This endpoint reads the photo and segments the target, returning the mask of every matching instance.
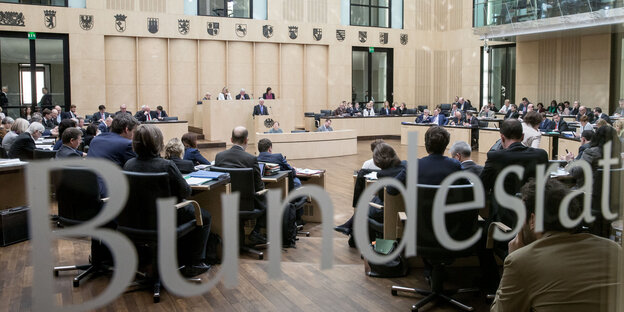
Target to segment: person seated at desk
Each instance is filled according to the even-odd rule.
[[[379,114],[381,116],[388,116],[392,115],[392,112],[389,101],[384,101],[383,107],[380,109]]]
[[[594,110],[595,121],[601,120],[602,119],[606,121],[607,123],[611,125],[612,123],[611,119],[610,118],[607,114],[603,114],[602,109],[599,107],[595,107]]]
[[[553,113],[557,112],[557,102],[556,100],[552,100],[549,107],[548,107],[547,111],[551,114],[553,114]]]
[[[539,148],[541,139],[541,133],[538,128],[542,120],[540,119],[542,118],[540,114],[534,111],[529,111],[525,116],[522,123],[523,131],[523,138],[522,143],[526,146],[535,148]]]
[[[211,164],[207,159],[202,156],[200,152],[197,148],[197,134],[189,132],[183,135],[181,139],[185,149],[184,151],[184,155],[183,159],[186,160],[192,161],[194,165],[209,165]]]
[[[76,123],[74,120],[70,119],[66,119],[62,120],[58,128],[58,139],[53,147],[53,150],[59,150],[64,143],[62,140],[63,133],[68,129],[71,128],[76,128]]]
[[[266,91],[263,95],[262,98],[266,100],[267,99],[271,100],[276,99],[276,97],[274,93],[273,94],[272,89],[271,87],[267,87]]]
[[[460,110],[456,110],[454,116],[448,119],[447,125],[452,126],[459,126],[463,125],[465,121]]]
[[[612,127],[607,125],[597,128],[587,148],[583,152],[579,160],[585,161],[591,165],[594,181],[595,183],[600,177],[597,170],[600,166],[599,162],[603,159],[604,153],[604,145],[609,142],[612,144],[610,157],[616,159],[620,158],[622,144],[617,135],[616,130]],[[577,186],[582,186],[585,180],[582,168],[579,167],[569,168],[570,175],[575,178]],[[573,154],[570,154],[570,158],[566,157],[568,161],[574,159]],[[614,167],[619,169],[619,165]]]
[[[91,120],[92,123],[98,123],[105,120],[111,114],[106,112],[106,107],[103,105],[99,105],[98,108],[98,112],[94,113]]]
[[[119,111],[115,113],[115,115],[120,114],[130,114],[128,115],[132,116],[132,112],[127,110],[127,105],[125,104],[121,104],[119,108],[120,109]]]
[[[151,109],[148,105],[144,105],[143,107],[142,105],[142,112],[137,116],[138,121],[143,122],[158,120],[157,112],[151,111]]]
[[[423,123],[427,124],[432,122],[432,118],[430,115],[430,111],[427,109],[425,109],[422,115],[419,116],[416,120],[417,123]]]
[[[489,105],[484,105],[478,115],[478,117],[483,118],[494,118],[495,114],[495,112],[491,110]]]
[[[14,123],[15,122],[13,118],[9,117],[4,117],[1,122],[0,127],[0,142],[1,142],[6,134],[10,132],[10,129]]]
[[[8,152],[9,158],[18,158],[23,161],[26,160],[33,160],[33,152],[36,147],[35,141],[40,138],[45,130],[44,126],[40,123],[36,122],[32,122],[26,131],[18,136],[11,146],[11,148]]]
[[[483,170],[483,166],[476,164],[471,158],[471,151],[472,153],[471,147],[467,142],[461,141],[457,141],[451,146],[450,151],[451,158],[458,160],[460,162],[462,169],[473,173],[479,176]]]
[[[510,104],[510,108],[507,112],[504,117],[504,120],[511,119],[518,119],[520,115],[518,111],[517,106],[514,104]]]
[[[133,137],[132,146],[137,156],[129,160],[123,167],[125,171],[146,173],[157,173],[166,172],[169,177],[171,196],[177,197],[178,203],[191,195],[191,188],[173,162],[160,157],[163,147],[163,136],[161,131],[158,127],[148,124],[138,125]],[[209,270],[210,266],[204,263],[206,252],[206,245],[209,237],[211,224],[211,216],[208,211],[201,209],[202,226],[196,226],[186,235],[178,239],[178,248],[181,252],[182,256],[179,262],[184,265],[181,274],[187,277],[199,275]],[[186,223],[196,218],[194,207],[190,204],[182,208],[176,210],[177,214],[176,220],[178,225]]]
[[[507,99],[505,99],[504,104],[498,111],[498,113],[506,114],[511,108],[511,105],[509,100]]]
[[[454,117],[456,112],[460,111],[462,114],[463,116],[463,112],[458,109],[458,105],[457,103],[453,103],[452,105],[452,109],[451,109],[449,114],[449,118],[453,118]]]
[[[61,119],[64,119],[77,118],[76,109],[77,108],[76,105],[72,104],[71,106],[70,104],[70,111],[68,112],[62,112],[61,115]]]
[[[578,154],[575,158],[573,153],[568,151],[568,154],[564,156],[560,157],[560,159],[570,162],[573,160],[577,160],[581,159],[583,153],[586,149],[591,147],[591,142],[594,136],[594,131],[592,130],[586,130],[582,132],[580,140],[581,144],[578,151]]]
[[[593,131],[594,129],[593,125],[589,123],[589,119],[588,116],[582,116],[579,121],[581,126],[581,132],[586,130]]]
[[[361,111],[360,111],[358,102],[348,102],[347,105],[347,114],[349,114],[351,116],[361,116]]]
[[[374,159],[372,158],[363,163],[361,169],[372,170],[376,170],[374,171],[382,170],[376,164],[375,166]],[[374,154],[375,149],[379,144],[384,143],[385,143],[385,141],[381,139],[377,139],[370,143],[371,152]]]
[[[230,93],[228,88],[226,87],[225,86],[219,94],[217,99],[220,100],[232,100],[232,97]]]
[[[576,121],[580,121],[580,118],[583,116],[587,116],[589,120],[589,122],[593,124],[594,122],[594,114],[592,114],[588,112],[586,107],[584,106],[580,106],[579,108],[579,112],[576,116]]]
[[[269,131],[267,132],[270,133],[283,133],[283,131],[280,127],[280,125],[278,121],[275,121],[273,124],[273,125]]]
[[[546,114],[545,113],[541,113],[542,121],[539,126],[539,131],[543,132],[547,132],[549,128],[552,121],[550,119],[546,118]]]
[[[545,110],[543,103],[539,102],[537,105],[536,110],[538,113],[544,113],[546,112],[546,108]]]
[[[229,168],[252,168],[254,181],[255,193],[264,190],[265,186],[262,180],[261,174],[257,158],[245,151],[248,145],[248,130],[244,127],[240,126],[233,129],[232,134],[231,141],[234,145],[229,149],[221,152],[216,155],[214,165],[218,167]],[[257,219],[255,227],[249,235],[249,240],[256,245],[267,243],[266,237],[260,234],[260,229],[266,226],[266,208],[262,198],[257,197],[255,201],[255,209],[261,210],[265,212]]]
[[[543,206],[543,232],[536,232],[536,186],[533,180],[522,187],[522,199],[527,211],[527,216],[522,228],[515,238],[509,244],[510,254],[506,257],[501,281],[491,308],[491,312],[516,311],[609,311],[608,305],[615,303],[617,288],[622,286],[618,276],[618,256],[621,252],[621,247],[615,242],[586,233],[581,232],[580,226],[568,228],[561,224],[559,216],[559,205],[571,191],[558,180],[548,179],[544,188],[545,196]],[[568,209],[571,219],[579,218],[583,210],[578,200],[573,200]]]
[[[553,121],[549,126],[548,131],[553,131],[558,132],[569,131],[568,125],[567,124],[561,117],[558,113],[554,113],[556,114],[553,114]]]
[[[139,124],[135,118],[127,114],[121,114],[115,116],[111,125],[111,131],[106,133],[102,133],[91,140],[87,157],[92,158],[100,158],[109,160],[121,167],[123,167],[128,160],[137,156],[132,148],[132,139],[136,128]]]
[[[187,174],[195,171],[195,166],[193,162],[189,160],[185,160],[180,158],[184,150],[184,146],[181,141],[177,138],[173,138],[165,145],[165,159],[171,160],[176,166],[182,174]]]
[[[105,133],[110,132],[111,124],[112,126],[113,118],[110,116],[106,118],[104,122],[99,123],[98,127],[98,131],[101,133]]]
[[[166,117],[168,117],[167,112],[162,108],[164,107],[160,106],[161,105],[157,106],[156,111],[157,118],[158,120],[162,120]]]
[[[248,94],[246,94],[246,92],[244,88],[241,88],[241,89],[238,95],[236,95],[236,100],[249,100],[250,98]]]
[[[49,131],[55,128],[56,126],[53,120],[51,112],[49,109],[44,109],[42,112],[42,119],[43,117],[41,124],[44,126],[45,130]]]
[[[621,120],[621,119],[614,122],[614,127],[616,130],[617,135],[624,144],[624,120]]]
[[[619,106],[615,111],[613,116],[620,117],[624,116],[624,99],[620,99],[618,103],[619,105]]]
[[[92,140],[98,133],[98,127],[95,123],[91,123],[86,129],[84,132],[83,140],[84,144],[84,146],[89,146]]]
[[[433,112],[433,116],[431,116],[431,123],[441,126],[445,125],[447,121],[446,116],[443,114],[441,114],[441,110],[438,106]]]
[[[210,92],[206,92],[203,98],[202,97],[202,101],[209,100],[211,100],[211,94]]]
[[[366,104],[366,107],[363,112],[363,116],[367,117],[371,116],[375,116],[374,106],[374,102],[372,101],[371,101]]]
[[[318,128],[317,128],[316,132],[328,132],[333,131],[333,128],[331,126],[332,120],[328,118],[326,120],[325,118],[325,123]]]
[[[494,114],[499,111],[498,110],[498,109],[493,102],[488,102],[488,106],[490,111],[494,112]]]
[[[79,157],[83,157],[83,153],[77,150],[78,147],[82,141],[82,133],[78,128],[72,127],[65,130],[62,135],[62,140],[60,140],[62,143],[61,147],[58,150],[55,157],[57,159],[70,158]]]
[[[405,102],[402,102],[398,108],[397,107],[393,114],[401,116],[405,114],[407,114],[407,110]]]
[[[24,133],[28,129],[29,125],[28,120],[21,118],[17,118],[10,128],[10,132],[6,133],[2,140],[2,146],[7,154],[10,150],[12,145],[20,134]]]
[[[334,109],[333,115],[336,116],[342,116],[346,114],[347,114],[347,112],[346,101],[342,101],[339,106],[335,111]]]
[[[259,154],[257,157],[258,162],[270,163],[274,163],[279,165],[281,171],[290,171],[289,176],[289,181],[293,181],[289,188],[290,190],[298,188],[302,186],[300,179],[296,175],[296,169],[291,166],[287,161],[285,157],[280,153],[272,153],[272,143],[269,139],[263,138],[258,143],[258,148]]]
[[[472,107],[469,101],[466,100],[462,97],[461,96],[458,100],[457,104],[457,108],[462,111],[465,112],[469,110],[472,110]]]
[[[254,106],[253,112],[252,114],[253,116],[260,115],[269,115],[268,109],[267,108],[264,104],[264,99],[259,99],[259,104]]]

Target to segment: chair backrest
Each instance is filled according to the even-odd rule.
[[[85,120],[86,120],[90,121],[93,117],[93,115],[91,115],[87,114],[86,116],[85,114]]]
[[[239,206],[241,211],[249,211],[254,210],[255,192],[255,187],[253,173],[253,168],[226,168],[213,166],[209,169],[212,171],[230,173],[231,192],[240,192],[240,202]]]
[[[1,145],[0,147],[0,158],[8,158],[7,152],[5,150]]]
[[[417,113],[417,109],[407,109],[406,112],[406,114],[408,114],[412,115]]]
[[[128,181],[129,192],[125,207],[118,216],[117,220],[119,227],[129,228],[133,229],[155,231],[157,230],[157,214],[156,199],[170,197],[171,193],[169,183],[169,178],[167,172],[157,173],[149,173],[127,172],[125,170],[124,174]]]
[[[178,119],[178,117],[177,116],[174,116],[170,117],[165,117],[164,116],[163,121],[177,121]]]
[[[432,219],[434,198],[440,189],[440,185],[428,185],[418,184],[417,223],[417,243],[418,253],[424,257],[451,257],[464,255],[472,250],[472,248],[460,251],[451,251],[443,247],[437,239],[434,232],[434,228]],[[476,232],[478,225],[478,209],[464,211],[446,214],[445,219],[446,229],[451,237],[456,240],[464,240],[469,238]],[[462,185],[450,185],[446,200],[446,204],[450,204],[466,202],[473,200],[473,184],[466,184]]]
[[[33,151],[33,159],[37,160],[46,159],[51,159],[56,157],[56,155],[57,151],[52,150],[48,150],[36,149],[34,150]]]
[[[54,170],[51,174],[58,204],[58,209],[59,221],[65,225],[71,225],[81,223],[91,219],[97,215],[101,209],[102,205],[98,183],[97,176],[94,172],[87,169],[79,168],[65,168],[58,170]]]
[[[420,105],[419,104],[418,109],[420,112],[424,112],[425,109],[428,109],[428,106],[424,105]]]
[[[313,112],[304,112],[304,117],[314,117],[315,115],[315,113]]]
[[[332,110],[321,110],[320,112],[321,116],[331,116],[332,114]]]

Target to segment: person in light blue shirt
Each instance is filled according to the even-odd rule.
[[[283,131],[280,127],[280,125],[278,121],[275,121],[272,128],[267,132],[270,133],[283,133]]]

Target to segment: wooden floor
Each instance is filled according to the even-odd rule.
[[[312,232],[311,237],[301,237],[295,249],[283,249],[282,261],[283,280],[269,280],[266,273],[267,263],[242,255],[239,270],[239,286],[234,289],[227,289],[221,285],[202,296],[191,298],[180,298],[163,291],[160,304],[153,304],[151,294],[146,291],[127,292],[101,311],[328,311],[408,311],[420,297],[409,295],[394,297],[389,293],[391,285],[427,288],[421,269],[412,269],[408,277],[393,279],[368,278],[364,273],[364,266],[357,249],[347,247],[347,237],[334,233],[334,269],[324,271],[320,270],[320,224],[307,224],[306,229]],[[333,158],[290,161],[293,166],[308,168],[323,168],[327,170],[327,190],[331,196],[335,210],[334,223],[339,225],[352,215],[353,171],[359,168],[364,161],[371,158],[370,141],[360,141],[358,145],[358,155]],[[30,311],[31,305],[32,271],[29,242],[24,242],[0,249],[0,311]],[[105,276],[85,282],[78,288],[72,288],[73,273],[67,272],[56,278],[56,285],[58,304],[68,305],[83,302],[99,294],[107,285],[109,278]],[[85,264],[89,254],[89,243],[85,240],[59,240],[53,252],[57,265]],[[476,269],[452,268],[448,272],[454,281],[447,286],[471,286],[476,278]],[[482,296],[464,295],[455,297],[461,301],[474,306],[476,311],[487,311],[489,307]],[[453,307],[443,304],[433,307],[429,304],[421,311],[456,311]],[[400,145],[398,139],[388,142],[395,147],[402,160],[406,158],[407,148]],[[211,160],[222,148],[201,150],[204,156]],[[474,154],[475,162],[484,164],[485,155]],[[218,270],[217,266],[201,277],[206,280]],[[421,149],[419,157],[425,155],[425,150]]]

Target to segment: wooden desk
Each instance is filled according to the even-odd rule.
[[[172,138],[176,138],[181,139],[183,135],[188,132],[188,121],[163,121],[159,122],[155,121],[153,122],[147,122],[143,123],[153,125],[159,128],[163,135],[163,143],[166,145]]]
[[[397,136],[401,135],[401,122],[414,122],[417,116],[415,115],[405,115],[401,116],[395,115],[389,116],[357,117],[346,117],[330,116],[332,123],[332,128],[335,130],[346,130],[350,129],[355,131],[357,137],[393,136]],[[315,132],[316,128],[314,125],[314,117],[305,117],[305,122],[306,130]],[[325,118],[321,116],[321,124],[323,124]]]
[[[311,203],[307,203],[304,207],[304,211],[302,217],[303,220],[307,222],[322,223],[322,217],[320,209],[318,203],[313,198]],[[315,185],[320,187],[326,190],[325,170],[321,170],[320,174],[309,175],[297,174],[297,176],[301,181],[303,187],[311,185]]]
[[[271,140],[273,147],[273,151],[282,153],[289,159],[302,159],[315,158],[334,157],[357,154],[357,140],[355,131],[351,130],[338,130],[340,131],[322,132],[287,133],[277,134],[272,134],[256,133],[256,139],[259,140],[265,138]],[[256,150],[255,155],[259,154]]]
[[[384,239],[393,240],[400,236],[400,233],[397,233],[402,227],[398,217],[399,212],[405,212],[405,207],[402,195],[389,195],[386,189],[384,189],[384,214],[383,235]]]
[[[500,130],[495,128],[481,128],[479,134],[479,147],[478,151],[481,153],[487,153],[491,148],[500,138]]]
[[[0,210],[3,210],[28,205],[28,201],[26,197],[25,170],[27,163],[25,162],[18,163],[0,166],[0,180],[5,181],[0,189]]]
[[[290,171],[281,171],[277,174],[272,176],[265,176],[261,178],[265,185],[265,188],[270,189],[274,189],[281,190],[281,199],[285,198],[288,193],[288,175]]]
[[[563,137],[559,137],[558,142],[558,155],[554,155],[556,158],[559,155],[565,155],[566,153],[566,149],[575,155],[578,155],[578,151],[581,145],[581,143],[579,139],[567,138]]]
[[[229,194],[231,190],[230,178],[222,180],[217,180],[198,186],[191,186],[192,192],[191,198],[188,199],[197,201],[201,207],[210,213],[212,218],[211,227],[211,232],[223,237],[223,224],[222,207],[221,194]]]

